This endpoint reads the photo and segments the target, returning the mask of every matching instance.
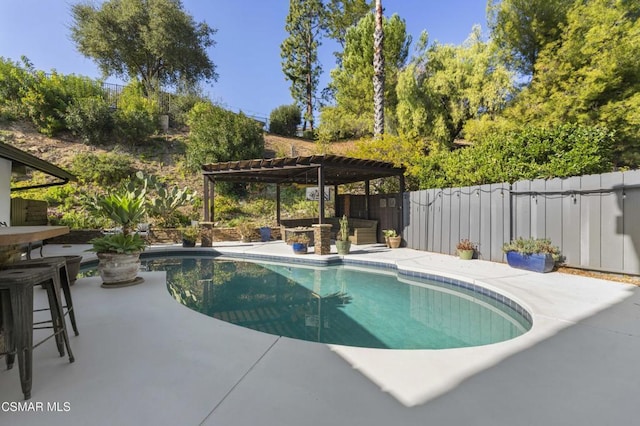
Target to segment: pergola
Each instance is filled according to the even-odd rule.
[[[280,223],[280,185],[287,184],[316,185],[320,194],[324,194],[325,186],[334,186],[337,200],[337,186],[343,184],[365,182],[365,193],[367,200],[367,211],[369,211],[369,205],[370,181],[379,178],[398,177],[400,186],[400,193],[404,193],[404,167],[395,167],[392,163],[380,161],[354,158],[334,155],[315,155],[307,156],[245,160],[207,164],[202,166],[204,181],[204,221],[210,221],[214,216],[214,185],[216,181],[251,183],[271,183],[277,185],[277,222]],[[324,224],[325,197],[319,196],[319,224]]]

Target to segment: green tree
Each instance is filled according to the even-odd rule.
[[[215,66],[208,56],[206,49],[214,45],[212,37],[216,31],[203,22],[197,23],[184,10],[180,0],[109,0],[102,3],[99,7],[89,3],[80,3],[72,6],[73,23],[71,27],[71,36],[80,52],[87,57],[94,59],[105,76],[113,75],[124,78],[139,78],[145,87],[147,94],[157,91],[160,87],[184,81],[195,83],[201,80],[215,81],[217,77]]]
[[[515,105],[506,112],[506,118],[518,122],[533,122],[539,125],[551,125],[572,122],[588,125],[603,125],[616,132],[616,157],[618,165],[637,166],[640,161],[640,64],[637,53],[640,49],[640,3],[623,0],[592,0],[587,2],[578,2],[567,15],[567,24],[560,39],[547,45],[540,54],[537,62],[535,75],[529,88],[522,93]]]
[[[549,43],[557,40],[561,33],[562,27],[566,21],[566,14],[576,0],[488,0],[487,7],[488,20],[492,33],[492,38],[503,51],[506,61],[517,71],[529,76],[534,72],[534,65],[541,50]]]
[[[321,0],[290,0],[289,12],[287,16],[285,28],[289,35],[281,45],[282,68],[286,79],[291,82],[290,91],[295,102],[301,106],[304,111],[303,132],[307,127],[308,122],[312,131],[314,127],[314,114],[317,98],[317,87],[322,69],[318,59],[318,49],[323,31],[322,23],[323,7]]]
[[[346,42],[346,33],[349,28],[356,25],[360,20],[371,11],[373,2],[364,0],[329,0],[325,5],[325,12],[323,16],[323,26],[325,29],[328,37],[334,40],[344,49]],[[339,64],[341,62],[342,52],[334,52]]]
[[[198,171],[203,164],[212,162],[229,161],[258,158],[262,157],[264,150],[264,138],[261,124],[241,113],[237,114],[214,105],[209,102],[198,102],[189,113],[188,123],[190,131],[186,155],[186,165],[192,171]]]
[[[460,46],[435,43],[429,46],[427,34],[423,32],[419,46],[419,53],[400,74],[397,89],[399,102],[397,107],[399,130],[410,137],[434,142],[449,148],[455,139],[462,137],[462,131],[467,121],[484,116],[493,117],[500,113],[514,93],[513,75],[501,64],[492,44],[481,41],[481,28],[476,26],[466,41]]]
[[[369,14],[360,21],[357,26],[349,28],[347,34],[342,66],[332,70],[331,74],[332,80],[331,85],[335,93],[336,105],[323,108],[321,115],[321,135],[323,131],[322,126],[330,125],[328,117],[341,117],[339,121],[352,127],[345,129],[334,129],[333,133],[337,131],[346,136],[373,134],[374,115],[373,98],[374,94],[373,81],[374,69],[373,65],[374,45],[373,35],[375,26],[375,15]],[[383,20],[385,39],[384,47],[385,67],[385,88],[384,92],[386,124],[394,128],[397,102],[396,87],[399,70],[405,65],[412,37],[406,33],[406,24],[397,14]],[[333,134],[327,134],[326,137],[333,138]]]
[[[297,132],[297,127],[301,121],[301,111],[297,105],[282,105],[271,111],[269,121],[269,131],[275,134],[285,136],[296,136]]]

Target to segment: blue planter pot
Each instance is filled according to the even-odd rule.
[[[512,267],[531,271],[535,272],[544,273],[552,271],[555,265],[555,262],[552,256],[548,254],[525,254],[513,251],[506,252],[506,255],[508,264]]]
[[[296,254],[306,254],[308,251],[308,245],[305,243],[301,243],[294,242],[292,245],[293,252]]]
[[[271,228],[269,227],[262,227],[258,230],[260,231],[261,240],[262,242],[266,242],[270,241],[271,235]]]

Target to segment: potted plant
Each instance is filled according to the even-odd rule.
[[[306,254],[308,251],[309,237],[305,234],[301,233],[297,233],[292,235],[291,237],[287,239],[287,244],[291,244],[294,254]]]
[[[183,247],[195,247],[197,240],[199,236],[200,232],[199,228],[196,226],[189,226],[180,229],[182,236],[182,243]]]
[[[133,232],[135,225],[145,217],[145,205],[144,192],[128,191],[124,190],[119,193],[114,193],[95,198],[90,206],[94,213],[112,220],[121,228],[121,232],[114,233],[95,238],[90,241],[99,260],[98,269],[103,281],[103,287],[117,287],[135,284],[143,281],[137,276],[140,265],[140,253],[146,248],[146,243],[141,236]]]
[[[468,239],[463,239],[456,245],[458,255],[460,259],[467,260],[472,259],[477,248],[475,244]]]
[[[397,234],[397,232],[393,229],[386,229],[388,230],[383,230],[383,233],[385,237],[385,241],[388,247],[391,248],[399,248],[401,243],[401,236]]]
[[[241,238],[241,242],[250,242],[253,234],[255,230],[255,225],[251,222],[244,220],[239,222],[236,229]]]
[[[508,264],[512,267],[542,273],[550,272],[562,258],[560,250],[557,246],[553,246],[549,239],[541,239],[529,238],[527,239],[519,238],[503,245],[503,252],[505,252]]]
[[[335,242],[337,251],[339,255],[344,255],[348,254],[350,250],[351,242],[349,239],[349,227],[347,215],[343,215],[342,219],[339,219],[340,229],[336,237],[336,241]]]

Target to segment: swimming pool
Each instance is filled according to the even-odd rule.
[[[152,271],[166,271],[168,292],[180,303],[191,309],[224,321],[263,332],[297,339],[350,346],[395,349],[436,349],[478,346],[508,340],[523,334],[531,328],[531,317],[519,305],[505,297],[476,286],[442,278],[430,279],[400,276],[396,271],[382,270],[345,265],[320,267],[241,260],[223,257],[154,256],[143,258],[143,268]]]

